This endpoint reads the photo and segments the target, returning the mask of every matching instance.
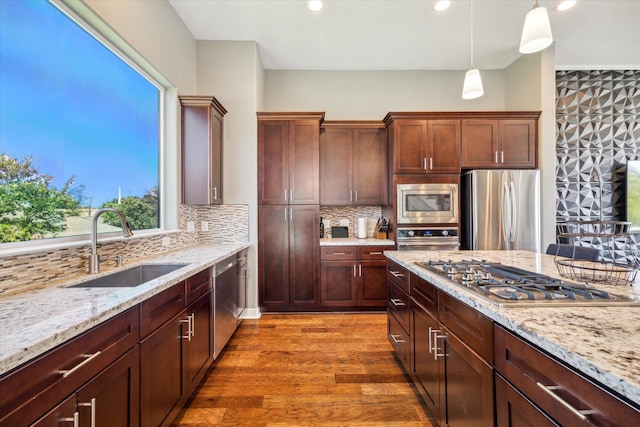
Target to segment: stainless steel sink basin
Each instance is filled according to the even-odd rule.
[[[137,266],[101,277],[77,284],[69,287],[72,288],[119,287],[135,287],[181,268],[189,264],[143,264]]]

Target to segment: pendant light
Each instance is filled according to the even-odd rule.
[[[484,93],[482,82],[479,70],[474,67],[473,58],[473,0],[470,0],[470,51],[471,65],[470,69],[466,72],[463,87],[462,98],[468,100],[477,98],[482,96]]]
[[[548,14],[546,8],[538,6],[538,0],[535,0],[532,10],[527,13],[524,24],[521,39],[519,51],[524,54],[534,53],[542,50],[549,46],[553,41]]]

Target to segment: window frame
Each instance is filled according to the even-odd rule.
[[[177,129],[176,124],[168,122],[167,117],[177,117],[177,109],[174,105],[178,100],[176,88],[125,40],[84,3],[72,0],[46,0],[78,25],[159,90],[158,115],[158,163],[159,224],[157,228],[134,231],[134,237],[146,237],[165,234],[178,231],[177,194],[177,167],[167,161],[172,153],[177,158],[177,152],[171,153],[169,148],[168,139],[172,142],[171,146],[177,147],[177,138],[166,136],[175,134]],[[63,248],[82,246],[90,242],[90,233],[81,235],[32,240],[21,242],[0,243],[0,257]],[[102,232],[98,234],[101,243],[120,240],[124,238],[119,230],[114,232]]]

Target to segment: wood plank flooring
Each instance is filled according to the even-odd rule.
[[[333,314],[264,314],[260,320],[244,320],[225,350],[212,367],[208,375],[174,422],[174,427],[201,426],[310,427],[335,427],[339,426],[360,427],[428,427],[432,425],[415,389],[394,357],[386,335],[386,313]]]

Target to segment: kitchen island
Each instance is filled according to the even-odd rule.
[[[415,263],[433,260],[482,260],[510,265],[560,278],[552,256],[526,251],[447,251],[435,252],[413,251],[384,251],[388,259],[436,287],[439,292],[448,295],[470,307],[514,335],[521,338],[596,383],[611,391],[636,407],[640,407],[640,305],[586,306],[500,306],[483,298],[464,287],[453,283],[446,278],[421,267]],[[598,284],[597,287],[612,293],[638,299],[640,295],[639,286],[610,286]]]

